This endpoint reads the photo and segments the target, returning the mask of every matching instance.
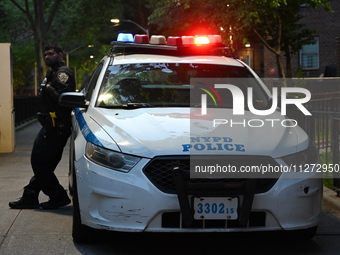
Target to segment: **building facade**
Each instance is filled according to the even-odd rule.
[[[292,56],[292,77],[301,77],[340,76],[340,69],[336,74],[336,66],[340,66],[340,0],[331,0],[331,6],[334,12],[328,12],[321,8],[314,9],[307,6],[301,7],[301,13],[304,17],[300,21],[305,24],[307,29],[315,30],[315,45],[305,45],[299,53]],[[261,44],[257,43],[242,49],[238,52],[240,59],[247,63],[262,77],[267,78],[278,77],[275,55]]]

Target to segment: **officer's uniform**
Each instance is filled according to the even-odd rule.
[[[71,108],[61,107],[58,102],[59,95],[64,92],[70,92],[75,91],[75,79],[72,71],[62,63],[60,65],[48,71],[45,79],[41,87],[40,94],[42,106],[42,112],[38,114],[38,120],[43,125],[34,142],[31,157],[31,163],[34,174],[29,183],[25,188],[39,193],[41,190],[45,194],[50,197],[50,201],[54,201],[63,200],[67,201],[68,197],[65,190],[60,184],[54,172],[62,157],[63,149],[66,144],[71,131]],[[44,207],[44,203],[40,205],[45,209],[49,209]],[[45,203],[47,208],[50,205]],[[51,86],[46,87],[47,83]]]

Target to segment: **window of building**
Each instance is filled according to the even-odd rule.
[[[315,42],[314,44],[304,45],[300,51],[300,64],[303,70],[306,70],[319,69],[319,39],[317,38],[315,38]]]

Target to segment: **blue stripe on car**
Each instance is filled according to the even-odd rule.
[[[99,146],[104,147],[104,146],[93,133],[89,127],[83,116],[83,115],[79,108],[75,108],[74,110],[76,117],[76,119],[79,125],[81,131],[86,141],[90,142]]]

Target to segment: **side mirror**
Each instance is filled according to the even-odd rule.
[[[77,107],[82,108],[86,108],[88,107],[88,103],[85,98],[84,94],[79,92],[65,92],[67,93],[62,93],[59,98],[59,103],[61,106],[74,108]]]

